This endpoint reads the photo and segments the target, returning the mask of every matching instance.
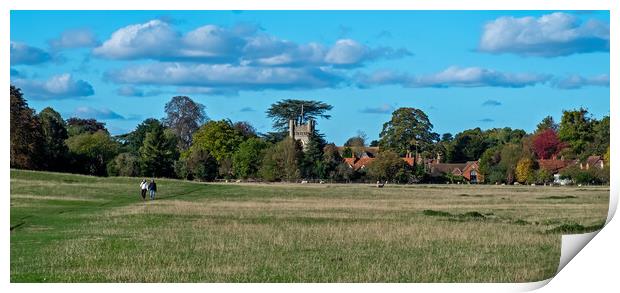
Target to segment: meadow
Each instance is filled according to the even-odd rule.
[[[383,189],[361,184],[270,184],[204,183],[159,179],[157,200],[143,202],[138,193],[139,178],[105,178],[45,172],[11,170],[10,219],[10,282],[523,282],[543,280],[554,275],[559,262],[562,233],[581,233],[600,229],[607,215],[609,187],[568,187],[457,185],[387,185]]]

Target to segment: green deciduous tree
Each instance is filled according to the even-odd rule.
[[[563,114],[558,133],[558,137],[563,141],[569,144],[571,150],[576,154],[582,154],[585,152],[589,142],[593,141],[593,136],[594,136],[591,118],[587,116],[588,111],[582,108],[578,109],[580,110],[564,111]],[[586,154],[581,157],[587,156]]]
[[[537,133],[547,130],[552,130],[557,133],[559,126],[554,120],[552,116],[546,116],[537,126],[536,134]]]
[[[300,178],[301,174],[299,166],[301,161],[303,160],[303,154],[299,142],[291,138],[285,138],[285,139],[266,150],[260,172],[261,176],[264,180],[271,181],[277,180],[290,181]]]
[[[204,150],[210,153],[219,162],[226,158],[231,158],[233,154],[244,140],[243,135],[238,130],[234,128],[230,120],[221,120],[217,121],[209,121],[199,128],[194,134],[191,150]]]
[[[39,119],[44,140],[44,153],[43,168],[47,170],[56,171],[66,170],[66,165],[68,150],[65,141],[68,137],[65,120],[64,122],[60,114],[48,106],[39,113]]]
[[[402,156],[409,152],[420,153],[427,150],[431,150],[432,144],[439,139],[439,134],[432,132],[433,126],[428,117],[423,111],[415,108],[400,108],[392,113],[392,117],[390,121],[384,123],[383,128],[380,134],[380,140],[379,144],[382,149],[391,150]]]
[[[239,145],[238,149],[235,152],[232,157],[234,174],[240,178],[256,178],[262,162],[264,150],[269,147],[269,144],[258,138],[250,138]]]
[[[73,158],[72,169],[77,172],[92,175],[103,176],[107,174],[106,168],[109,161],[113,159],[117,155],[119,148],[118,143],[112,139],[106,131],[101,130],[94,133],[85,132],[75,136],[69,137],[66,141],[69,151]]]
[[[373,179],[381,181],[402,182],[404,177],[406,182],[407,163],[395,152],[389,150],[385,150],[380,152],[375,159],[367,168],[368,175]]]
[[[72,118],[67,119],[67,128],[68,136],[74,136],[85,133],[94,133],[100,131],[108,132],[105,126],[105,123],[97,121],[96,119],[83,119],[75,117],[70,117]]]
[[[186,160],[187,171],[190,173],[192,178],[201,180],[202,181],[212,181],[217,177],[218,173],[218,164],[216,160],[208,151],[201,149],[197,149],[195,150],[191,150]]]
[[[515,174],[516,166],[518,162],[522,155],[522,149],[520,145],[514,144],[507,144],[502,147],[500,154],[502,160],[498,163],[504,171],[505,169],[505,179],[508,184],[512,184],[515,179]]]
[[[135,177],[141,175],[139,160],[137,156],[131,153],[123,153],[119,154],[107,164],[107,172],[109,176],[116,176]]]

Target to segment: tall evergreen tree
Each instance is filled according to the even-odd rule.
[[[272,106],[267,111],[267,116],[273,120],[273,128],[279,131],[284,131],[287,129],[289,120],[294,120],[298,123],[302,123],[310,119],[316,120],[318,118],[330,119],[332,117],[325,113],[333,108],[331,105],[319,101],[303,100],[286,99],[270,105]]]
[[[146,135],[142,146],[139,150],[140,160],[140,169],[144,176],[159,177],[172,177],[174,173],[173,163],[177,156],[175,144],[177,143],[170,132],[170,134],[166,134],[164,127],[156,127],[149,131]]]

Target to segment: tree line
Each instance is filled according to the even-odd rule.
[[[609,116],[599,120],[590,117],[586,109],[564,111],[559,125],[549,116],[540,123],[535,132],[529,134],[520,129],[500,128],[485,130],[478,128],[465,130],[455,135],[435,133],[429,118],[422,110],[413,108],[398,108],[383,126],[379,140],[368,143],[366,135],[361,132],[347,140],[342,151],[333,143],[328,143],[318,129],[310,135],[310,140],[303,151],[300,142],[288,137],[286,128],[290,119],[300,122],[321,118],[329,120],[332,106],[322,102],[286,99],[273,104],[266,113],[273,123],[274,132],[260,133],[247,121],[208,120],[204,106],[185,96],[174,96],[165,106],[165,117],[161,119],[151,118],[145,119],[131,132],[115,136],[111,135],[103,123],[93,119],[70,118],[65,120],[51,106],[37,113],[29,107],[20,89],[11,85],[11,168],[57,171],[103,176],[135,176],[176,178],[208,181],[216,179],[248,179],[266,181],[294,181],[300,179],[317,179],[339,181],[359,181],[382,180],[405,183],[459,180],[448,174],[443,178],[432,178],[424,164],[407,165],[401,158],[410,153],[413,157],[434,158],[443,163],[457,163],[479,160],[481,174],[490,182],[511,182],[534,183],[548,182],[552,175],[538,166],[537,161],[556,157],[571,160],[583,160],[591,155],[605,155],[606,166],[604,170],[580,170],[568,168],[563,175],[578,181],[604,183],[609,181]],[[378,146],[380,150],[369,167],[357,171],[344,162],[345,157],[362,156],[367,146]]]

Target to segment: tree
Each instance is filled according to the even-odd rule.
[[[256,130],[249,122],[244,121],[234,122],[233,127],[245,138],[249,138],[256,137],[258,136]]]
[[[554,120],[552,116],[546,116],[537,126],[537,128],[536,133],[537,133],[548,130],[552,130],[557,133],[559,126]]]
[[[545,185],[551,182],[553,182],[553,174],[543,168],[541,168],[537,170],[535,174],[536,178],[536,183],[541,184],[545,184]]]
[[[593,124],[593,140],[590,144],[588,148],[590,154],[596,155],[600,155],[605,153],[610,144],[610,116],[606,116],[599,120],[592,120]]]
[[[323,149],[323,157],[324,175],[331,179],[337,179],[338,175],[337,169],[339,164],[341,164],[343,160],[339,153],[336,145],[332,143],[326,145]]]
[[[138,154],[140,148],[143,144],[146,134],[154,129],[163,127],[163,124],[158,120],[154,118],[147,118],[137,126],[135,130],[129,133],[122,135],[118,136],[118,138],[126,143],[128,151],[134,154]]]
[[[10,168],[37,169],[40,165],[44,151],[44,137],[41,131],[40,121],[36,115],[34,110],[29,107],[20,90],[12,85],[10,87]]]
[[[141,168],[142,175],[152,177],[172,177],[174,174],[174,170],[173,165],[176,158],[178,156],[176,148],[177,143],[176,136],[162,126],[160,127],[155,127],[146,133],[143,143],[139,150],[140,170]]]
[[[300,162],[303,158],[303,154],[299,142],[290,137],[283,140],[267,150],[264,157],[260,172],[262,178],[269,181],[273,181],[279,179],[286,181],[290,181],[299,178],[301,174],[299,167]]]
[[[270,145],[259,138],[250,138],[239,145],[238,149],[235,152],[232,157],[234,174],[240,178],[256,178],[262,162],[263,151]]]
[[[117,155],[119,147],[118,143],[112,139],[106,131],[100,130],[94,133],[85,132],[81,134],[69,137],[66,141],[70,154],[72,157],[72,169],[77,172],[91,175],[104,176],[107,174],[107,163]]]
[[[404,155],[408,152],[412,151],[416,153],[431,149],[433,142],[439,140],[439,134],[432,132],[433,126],[425,113],[421,110],[414,108],[400,108],[392,113],[392,117],[390,121],[384,123],[383,128],[380,134],[380,140],[379,144],[382,149],[391,150],[395,152],[399,155]]]
[[[604,161],[606,165],[606,166],[610,166],[610,147],[608,146],[606,151],[604,155]]]
[[[243,135],[238,130],[234,128],[230,120],[225,120],[213,121],[213,120],[206,123],[195,132],[193,138],[192,150],[202,149],[208,152],[219,162],[226,158],[231,158],[238,147],[244,140]]]
[[[365,134],[362,133],[350,138],[345,142],[344,146],[350,149],[351,149],[352,153],[356,155],[356,156],[360,156],[361,154],[365,149],[365,140],[366,142]]]
[[[517,181],[521,183],[528,183],[535,182],[535,164],[533,160],[529,158],[522,158],[517,162],[515,173]]]
[[[120,153],[112,160],[107,164],[107,172],[109,176],[116,176],[135,177],[140,175],[139,161],[137,156],[131,153]]]
[[[198,179],[202,181],[212,181],[217,177],[218,173],[218,164],[216,160],[208,151],[201,149],[193,150],[190,151],[186,161],[187,170],[191,175],[192,178]]]
[[[500,155],[501,159],[499,163],[502,170],[505,170],[505,177],[507,184],[513,184],[515,177],[515,170],[519,159],[521,158],[522,152],[520,145],[514,144],[505,144],[501,149]]]
[[[314,132],[310,134],[308,143],[307,143],[305,151],[303,153],[303,159],[301,163],[301,170],[303,178],[324,178],[325,174],[325,165],[323,161],[323,150],[326,144],[326,143],[322,136],[315,130]]]
[[[538,159],[548,159],[555,155],[559,153],[564,146],[560,141],[557,136],[556,132],[553,129],[549,128],[548,129],[537,132],[533,139],[532,145]]]
[[[186,96],[174,96],[165,106],[165,110],[166,116],[163,121],[165,126],[169,127],[178,139],[178,146],[180,150],[185,150],[190,147],[192,140],[192,135],[207,118],[204,105],[195,102],[190,98]]]
[[[91,134],[100,131],[108,132],[103,122],[99,122],[95,119],[83,119],[75,117],[67,119],[67,128],[68,136],[74,136],[79,135],[85,133],[89,133]]]
[[[479,127],[474,129],[469,129],[457,134],[447,147],[446,156],[446,160],[449,162],[462,162],[478,160],[485,150],[490,147],[485,136]]]
[[[298,123],[302,123],[310,119],[315,120],[318,118],[330,119],[332,117],[325,113],[333,108],[331,105],[319,101],[286,99],[273,104],[266,112],[268,118],[272,119],[273,123],[273,128],[279,131],[285,131],[288,126],[289,120],[293,120]]]
[[[43,162],[43,167],[47,170],[58,171],[66,169],[66,162],[68,153],[68,149],[65,143],[65,141],[68,137],[65,121],[62,118],[60,114],[48,106],[39,113],[39,119],[44,140],[44,155],[46,159]]]
[[[587,115],[588,111],[582,108],[578,110],[568,111],[563,111],[563,114],[559,129],[558,136],[561,140],[568,143],[572,151],[576,154],[582,154],[585,152],[589,142],[593,141],[593,129],[591,120]]]
[[[406,172],[407,164],[400,157],[396,152],[388,150],[380,152],[375,159],[368,167],[368,175],[374,179],[380,181],[384,181],[403,182],[403,176]]]

